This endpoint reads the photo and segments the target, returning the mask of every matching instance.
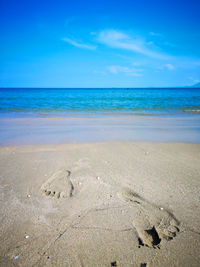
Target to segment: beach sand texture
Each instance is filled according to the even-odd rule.
[[[1,211],[0,234],[1,238],[0,247],[0,266],[84,266],[88,267],[103,266],[200,266],[200,260],[200,149],[200,144],[178,143],[107,142],[103,143],[75,144],[22,146],[0,147],[0,191]]]

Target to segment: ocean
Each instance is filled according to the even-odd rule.
[[[110,89],[103,88],[101,89],[78,89],[28,88],[0,88],[0,116],[51,116],[67,116],[72,114],[79,116],[86,114],[97,116],[109,113],[116,114],[150,114],[165,114],[188,113],[200,113],[200,89],[196,88],[154,88],[136,89],[132,88]]]
[[[132,141],[171,142],[187,142],[200,143],[200,89],[183,88],[131,89],[127,88],[117,89],[59,89],[19,88],[17,89],[0,89],[0,146],[15,145],[44,144],[76,143],[83,142]]]

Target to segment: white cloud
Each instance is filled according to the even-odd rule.
[[[140,72],[143,72],[143,69],[139,69],[126,67],[117,65],[111,65],[113,66],[109,66],[107,67],[110,72],[114,74],[123,73],[127,74],[125,75],[134,76],[142,76],[144,75]]]
[[[148,48],[148,43],[147,43],[141,38],[133,38],[126,34],[122,32],[114,30],[105,30],[100,32],[97,38],[97,41],[103,44],[113,48],[128,50],[145,55],[149,57],[163,59],[169,58],[170,57],[162,53],[154,51],[153,50]]]
[[[166,64],[165,66],[170,70],[172,70],[176,68],[171,64]]]
[[[63,38],[62,40],[76,47],[89,50],[95,50],[96,48],[96,46],[86,44],[80,43],[77,42],[69,38]]]
[[[175,66],[171,64],[167,63],[169,64],[166,64],[162,65],[164,64],[156,66],[156,71],[163,71],[167,69],[170,70],[174,70],[175,68]]]

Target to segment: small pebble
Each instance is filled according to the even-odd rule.
[[[26,196],[29,198],[32,196],[28,195]]]
[[[117,261],[113,261],[115,262],[111,262],[111,266],[119,266],[119,262]]]
[[[19,255],[15,255],[14,257],[13,255],[13,259],[15,259],[15,260],[19,258]]]
[[[98,180],[101,178],[98,176],[95,178]]]
[[[77,184],[82,185],[82,183],[80,182]]]
[[[29,237],[29,235],[25,235],[24,238],[28,239]]]
[[[162,206],[161,208],[160,206],[160,210],[163,210]]]

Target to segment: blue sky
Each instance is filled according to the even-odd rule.
[[[200,82],[200,1],[169,0],[165,1],[157,0],[117,0],[101,0],[83,1],[53,0],[33,0],[0,0],[0,87],[160,87],[187,86]]]

